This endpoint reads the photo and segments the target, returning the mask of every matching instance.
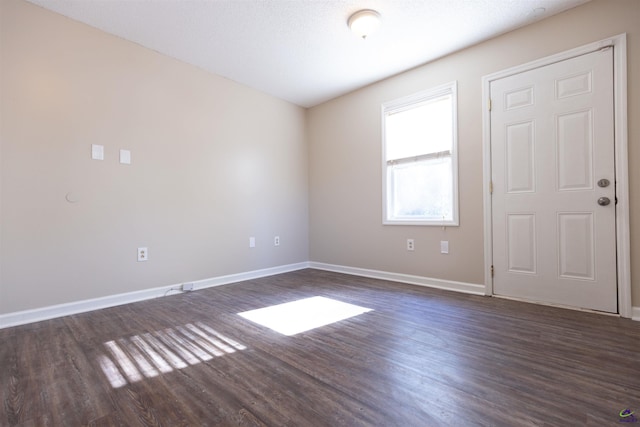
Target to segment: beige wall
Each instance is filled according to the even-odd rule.
[[[635,77],[640,76],[640,0],[595,0],[587,4],[441,59],[308,110],[307,119],[310,161],[310,256],[312,261],[417,275],[479,284],[483,283],[482,120],[481,78],[485,75],[575,47],[626,32],[628,45],[628,93],[631,239],[632,293],[634,306],[640,306],[640,193],[640,171],[634,166],[640,163],[640,89]],[[380,103],[448,82],[458,80],[460,227],[443,229],[434,227],[381,226],[382,189]],[[440,255],[439,240],[450,240],[450,255]],[[415,238],[415,252],[407,252],[404,245],[407,238]]]
[[[1,198],[1,253],[0,314],[300,262],[308,261],[308,182],[305,110],[19,0],[1,0],[1,7]],[[105,161],[90,160],[91,143],[105,145]],[[131,149],[133,165],[125,166],[118,163],[118,149]],[[137,263],[136,248],[149,246],[150,261]],[[248,236],[256,236],[257,248],[248,249]],[[273,247],[273,236],[281,236],[281,247]],[[78,199],[76,204],[65,200],[67,193]]]

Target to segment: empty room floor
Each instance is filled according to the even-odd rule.
[[[0,425],[19,426],[141,425],[146,426],[437,426],[472,425],[501,426],[619,425],[640,413],[640,324],[627,319],[458,293],[309,269],[0,330]],[[302,299],[306,304],[279,316],[287,331],[257,323],[247,312],[268,307],[267,316]],[[318,319],[327,313],[340,320],[330,323]],[[331,303],[316,309],[309,305],[316,301]],[[352,306],[357,309],[353,313],[343,310]]]

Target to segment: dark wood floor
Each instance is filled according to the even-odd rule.
[[[620,410],[636,410],[640,420],[640,323],[625,319],[497,299],[455,293],[314,270],[305,270],[271,277],[0,330],[0,425],[19,426],[144,425],[187,426],[213,425],[270,426],[511,426],[620,425]],[[313,296],[322,296],[373,309],[369,313],[293,336],[284,336],[242,318],[236,313]]]

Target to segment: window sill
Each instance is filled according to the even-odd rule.
[[[456,221],[445,221],[423,220],[403,220],[395,219],[391,220],[387,219],[388,220],[383,220],[383,225],[400,225],[423,226],[446,227],[458,227],[460,222]]]

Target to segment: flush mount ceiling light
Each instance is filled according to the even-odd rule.
[[[380,24],[380,15],[377,11],[371,10],[360,10],[351,15],[348,20],[348,26],[355,34],[364,39],[365,39],[379,28]]]
[[[545,13],[546,11],[547,10],[543,7],[537,7],[539,8],[532,9],[532,10],[528,15],[530,18],[535,19],[541,18]]]

